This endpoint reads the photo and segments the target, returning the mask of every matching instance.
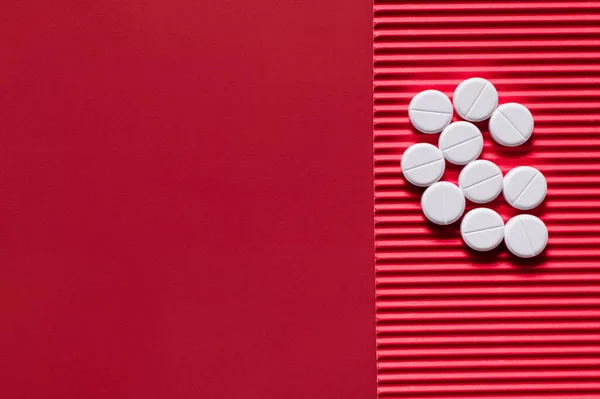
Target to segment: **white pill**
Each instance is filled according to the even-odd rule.
[[[498,102],[498,94],[496,88],[488,81],[482,78],[471,78],[460,83],[456,89],[453,95],[454,106],[459,116],[466,120],[476,122],[482,121],[490,117],[497,106]]]
[[[506,223],[505,230],[505,243],[510,252],[519,257],[524,258],[531,258],[541,253],[547,245],[548,239],[548,231],[544,223],[538,218],[532,215],[523,214],[513,217]]]
[[[425,190],[422,196],[421,205],[425,216],[432,222],[439,225],[447,225],[453,223],[461,217],[465,208],[465,199],[460,189],[454,184],[447,182],[437,182]]]
[[[495,141],[502,145],[511,147],[520,145],[524,143],[531,137],[534,126],[534,121],[531,112],[523,105],[516,103],[508,103],[502,105],[495,110],[489,122],[489,130],[492,137]]]
[[[445,168],[445,163],[442,152],[436,147],[427,143],[420,143],[410,146],[404,153],[401,160],[401,168],[406,179],[411,183],[417,186],[424,187],[428,186],[438,181],[443,175]]]
[[[501,243],[504,236],[504,223],[502,217],[496,212],[487,208],[476,208],[466,214],[461,223],[461,235],[466,244],[471,248],[478,251],[488,251],[494,249]]]
[[[486,203],[495,199],[501,193],[503,186],[503,179],[501,171],[498,166],[491,162],[486,160],[477,160],[464,167],[460,173],[458,181],[459,186],[462,190],[465,197],[471,201],[477,203]]]
[[[452,123],[443,130],[439,139],[438,145],[444,156],[450,162],[457,165],[464,165],[476,159],[481,153],[483,146],[483,138],[481,133],[477,127],[471,123],[462,121]]]
[[[547,192],[547,185],[546,180],[542,173],[532,167],[524,166],[520,166],[509,171],[504,178],[503,183],[503,193],[507,202],[514,207],[521,210],[527,210],[537,207],[544,199]]]
[[[411,101],[409,105],[409,118],[414,127],[421,132],[429,134],[438,133],[444,129],[451,121],[453,112],[452,104],[449,98],[442,92],[435,90],[427,90],[417,94]]]

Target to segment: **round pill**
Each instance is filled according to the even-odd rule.
[[[544,199],[547,192],[547,185],[546,180],[542,173],[532,167],[524,166],[520,166],[509,171],[504,178],[503,183],[503,193],[507,202],[514,207],[521,210],[527,210],[537,207]]]
[[[490,117],[497,106],[498,102],[498,94],[496,88],[488,81],[482,78],[471,78],[460,83],[457,87],[453,95],[454,106],[458,114],[464,119],[469,121],[478,122],[482,121]]]
[[[429,134],[438,133],[444,129],[451,121],[453,112],[452,104],[449,98],[442,92],[435,90],[427,90],[417,94],[411,101],[409,105],[409,118],[414,127],[421,132]]]
[[[488,251],[494,249],[501,243],[504,236],[504,223],[502,217],[496,212],[487,208],[476,208],[467,213],[464,217],[461,223],[461,235],[466,244],[471,248],[477,251]]]
[[[523,214],[513,217],[506,223],[505,230],[505,243],[510,252],[519,257],[524,258],[531,258],[541,253],[547,245],[548,239],[548,230],[544,223],[538,218],[532,215]]]
[[[503,179],[501,171],[497,165],[487,160],[476,160],[463,168],[459,175],[458,184],[466,198],[475,203],[486,203],[492,201],[499,195],[502,190],[503,184]]]
[[[438,145],[444,156],[450,162],[457,165],[464,165],[476,159],[481,153],[483,146],[483,138],[481,133],[477,127],[469,122],[460,121],[452,123],[443,130],[439,139]]]
[[[426,217],[432,222],[439,225],[447,225],[453,223],[461,217],[464,211],[465,205],[465,199],[460,189],[454,184],[447,182],[437,182],[425,190],[421,199],[421,206]]]
[[[438,181],[443,175],[445,168],[445,164],[442,152],[436,146],[426,143],[420,143],[410,146],[404,153],[401,160],[401,168],[406,179],[411,183],[417,186],[424,187],[428,186]]]
[[[516,103],[508,103],[502,105],[495,110],[489,122],[489,130],[492,137],[496,142],[502,145],[511,147],[520,145],[524,143],[531,137],[534,126],[534,121],[531,112],[523,105]]]

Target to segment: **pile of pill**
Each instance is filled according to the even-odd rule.
[[[421,198],[421,206],[427,219],[438,225],[446,225],[456,222],[463,215],[467,200],[477,204],[485,204],[495,199],[502,192],[507,203],[518,210],[530,210],[541,204],[546,195],[547,183],[542,173],[533,167],[524,166],[516,167],[503,176],[499,167],[490,161],[478,159],[483,149],[483,137],[478,127],[470,122],[481,122],[489,118],[489,131],[494,141],[504,146],[513,147],[524,143],[532,136],[534,124],[533,116],[525,106],[517,103],[509,103],[498,106],[498,93],[492,83],[482,78],[472,78],[461,82],[453,93],[453,102],[442,92],[435,90],[427,90],[417,94],[409,104],[409,118],[413,126],[419,131],[426,134],[440,134],[437,147],[426,143],[414,144],[407,149],[401,158],[401,168],[407,181],[419,187],[427,187]],[[505,223],[500,215],[492,209],[482,207],[471,210],[463,217],[460,227],[461,235],[467,246],[476,251],[488,251],[494,249],[504,240],[509,251],[518,257],[531,258],[541,253],[547,245],[548,232],[544,223],[536,216],[525,214],[516,215]],[[460,173],[457,186],[449,182],[439,182],[445,170],[445,161],[458,165],[464,166]],[[454,109],[464,121],[451,123]]]

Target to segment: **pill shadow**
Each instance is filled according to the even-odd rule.
[[[494,208],[490,206],[490,208],[494,209],[500,213],[505,215],[509,218],[504,220],[505,224],[510,219],[518,215],[525,214],[529,214],[535,216],[539,218],[543,221],[547,210],[547,206],[545,200],[543,203],[532,209],[528,210],[520,210],[513,207],[507,204],[502,204],[502,207]]]
[[[482,134],[489,132],[489,118],[485,120],[478,122],[470,122],[472,123],[479,129]]]
[[[525,165],[521,165],[522,161],[521,157],[531,154],[534,148],[535,138],[532,134],[532,137],[524,143],[518,146],[514,147],[510,147],[504,146],[498,143],[489,136],[493,146],[492,150],[495,155],[502,156],[504,160],[514,160],[510,163],[516,166],[527,166]]]
[[[520,273],[526,274],[531,273],[537,273],[540,266],[547,262],[547,257],[544,251],[538,256],[531,258],[520,258],[511,253],[503,242],[499,246],[492,250],[487,252],[481,252],[475,251],[470,248],[466,247],[465,251],[468,255],[470,260],[474,266],[479,266],[488,267],[496,265],[500,261],[503,256],[506,256],[506,261],[510,264]]]
[[[445,181],[458,185],[458,178],[460,174],[460,173],[464,167],[464,165],[456,165],[446,161],[445,164],[445,170],[443,175],[440,181]]]
[[[541,204],[534,208],[530,210],[524,211],[519,211],[517,210],[516,214],[530,214],[535,216],[543,220],[543,215],[546,213],[547,207],[545,200]]]
[[[406,178],[404,174],[402,172],[402,181],[403,179],[405,185],[404,188],[409,194],[412,198],[417,199],[418,199],[420,204],[420,199],[422,195],[426,188],[427,187],[422,187],[416,186],[409,182]]]
[[[531,273],[538,272],[539,267],[544,264],[548,261],[547,256],[545,251],[538,255],[532,258],[521,258],[516,256],[511,253],[506,249],[508,253],[508,259],[510,263],[514,266],[522,273]]]
[[[500,245],[492,250],[484,252],[475,251],[469,247],[465,244],[465,251],[469,257],[471,263],[475,266],[487,266],[485,267],[493,266],[497,263],[500,258],[502,254],[506,249],[504,245]]]
[[[438,133],[432,134],[428,134],[421,132],[414,127],[411,122],[410,127],[411,133],[413,134],[415,141],[415,143],[428,143],[433,145],[437,147],[440,134]]]
[[[440,240],[444,240],[460,238],[460,221],[458,221],[449,225],[438,225],[426,219],[426,227],[429,231],[431,237]]]

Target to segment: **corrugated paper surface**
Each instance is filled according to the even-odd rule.
[[[378,393],[380,398],[600,398],[600,2],[410,2],[375,0],[374,13],[374,126]],[[413,95],[424,89],[439,89],[450,96],[460,80],[478,76],[491,80],[499,92],[500,103],[518,102],[528,106],[535,118],[535,129],[531,142],[516,148],[500,147],[491,140],[486,123],[480,124],[485,143],[481,158],[496,162],[504,173],[518,165],[536,166],[547,178],[549,192],[543,205],[531,212],[547,223],[550,239],[544,255],[533,260],[520,260],[510,256],[504,244],[489,254],[477,254],[467,250],[460,237],[458,223],[442,229],[427,222],[420,209],[421,190],[408,185],[400,173],[399,162],[404,149],[417,142],[437,143],[438,135],[424,135],[412,130],[406,109]],[[516,213],[500,197],[490,205],[507,220]],[[443,179],[456,183],[460,168],[448,165]]]

